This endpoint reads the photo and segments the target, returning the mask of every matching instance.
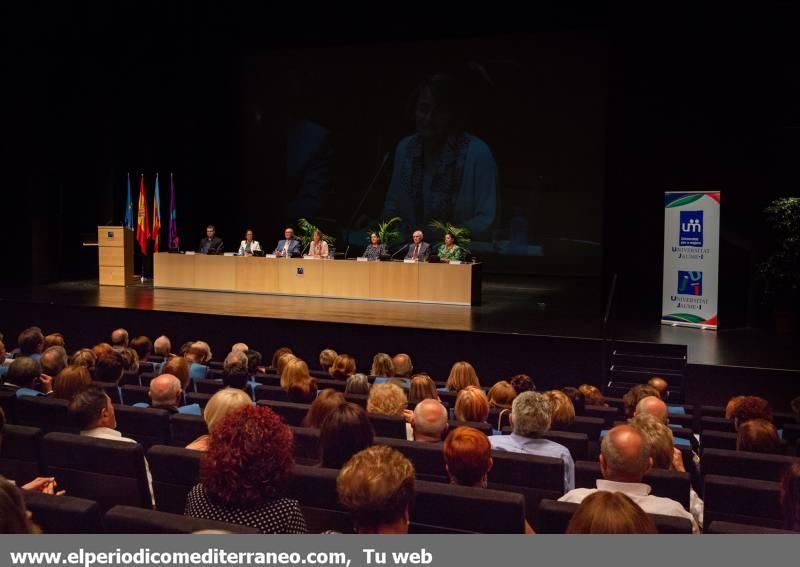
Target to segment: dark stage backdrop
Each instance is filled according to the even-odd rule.
[[[442,236],[429,228],[432,220],[448,221],[471,230],[470,251],[494,272],[598,275],[601,267],[602,201],[605,166],[605,126],[607,83],[606,35],[587,33],[534,33],[467,40],[383,44],[357,47],[274,51],[245,56],[243,119],[244,133],[244,189],[249,204],[260,213],[249,221],[272,232],[262,237],[273,246],[283,224],[292,225],[303,216],[336,238],[336,250],[360,254],[367,242],[367,231],[394,215],[403,218],[398,227],[403,237],[390,249],[397,252],[415,228],[425,230],[427,241],[440,242]],[[423,173],[424,149],[431,133],[447,139],[439,165],[434,165],[428,185]]]

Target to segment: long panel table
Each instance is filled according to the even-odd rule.
[[[479,304],[481,299],[481,264],[441,264],[344,260],[292,259],[159,253],[154,255],[154,287],[339,298],[469,305]]]

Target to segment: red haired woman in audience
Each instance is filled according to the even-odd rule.
[[[487,421],[490,409],[488,398],[484,392],[479,388],[473,386],[469,386],[459,391],[456,401],[454,411],[456,419],[460,421],[464,421],[484,423]]]
[[[588,384],[582,384],[578,387],[578,391],[584,396],[586,405],[608,406],[601,391],[596,386]]]
[[[346,403],[345,395],[335,390],[329,388],[321,391],[312,403],[303,421],[303,426],[312,428],[319,429],[328,414],[340,405]]]
[[[775,426],[771,423],[763,419],[751,419],[739,425],[737,432],[736,450],[741,451],[775,454],[781,452],[781,443]]]
[[[552,390],[544,393],[547,398],[551,401],[552,407],[551,430],[565,430],[574,423],[576,414],[573,404],[566,394],[559,390]]]
[[[251,405],[228,415],[219,427],[211,433],[208,451],[201,460],[200,483],[194,486],[187,497],[186,516],[240,524],[256,528],[263,533],[306,533],[306,525],[298,501],[280,496],[294,463],[293,452],[293,433],[280,417],[268,408]]]
[[[495,383],[490,389],[488,393],[488,398],[490,407],[502,410],[510,410],[514,399],[516,397],[517,393],[509,381],[502,380]]]
[[[336,379],[347,380],[347,378],[356,372],[356,366],[357,368],[356,360],[351,356],[347,354],[340,354],[335,358],[333,363],[329,369],[329,374]]]
[[[768,401],[763,398],[755,396],[745,396],[732,408],[731,416],[737,429],[746,422],[753,419],[761,419],[769,422],[773,422],[773,415],[771,407]]]
[[[590,495],[583,500],[573,515],[567,529],[567,534],[654,534],[658,533],[653,520],[629,497],[621,492],[599,491]]]
[[[79,365],[71,365],[63,369],[53,380],[53,397],[71,402],[75,395],[91,385],[92,382],[90,374],[86,367]]]
[[[457,392],[469,386],[474,386],[480,388],[480,381],[472,365],[465,361],[459,361],[453,365],[446,383],[446,389],[453,392]]]
[[[733,413],[736,408],[746,396],[738,395],[730,398],[726,405],[725,410],[725,418],[729,420],[733,420]]]
[[[288,347],[280,347],[274,351],[271,361],[271,368],[277,369],[278,365],[278,360],[285,354],[293,354],[293,351]]]
[[[793,463],[787,469],[782,478],[780,496],[784,519],[784,527],[789,530],[800,531],[800,463]]]

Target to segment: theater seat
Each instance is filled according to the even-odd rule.
[[[744,524],[721,521],[713,521],[705,532],[707,534],[730,534],[734,535],[741,534],[775,534],[798,535],[800,532],[793,531],[748,524]]]
[[[612,428],[614,421],[619,417],[619,410],[615,407],[591,405],[586,405],[584,409],[583,417],[599,418],[604,421],[604,428]]]
[[[705,474],[704,479],[704,517],[704,527],[708,527],[713,521],[725,521],[757,525],[774,528],[781,528],[783,524],[780,502],[780,485],[776,482]]]
[[[735,427],[734,422],[723,417],[718,417],[702,415],[700,419],[700,432],[711,431],[716,431],[731,432],[735,433]]]
[[[366,409],[368,399],[369,395],[351,394],[345,394],[346,401],[356,404],[360,406],[364,409]],[[408,408],[413,410],[413,409],[410,403]]]
[[[205,379],[196,381],[196,387],[197,393],[208,394],[212,395],[222,389],[226,387],[224,383],[220,381],[213,379]]]
[[[126,406],[133,406],[134,404],[141,403],[150,404],[149,391],[149,387],[134,385],[125,385],[121,387],[122,398]]]
[[[280,387],[280,377],[274,374],[257,374],[253,376],[254,380],[260,384],[271,386]]]
[[[44,432],[38,428],[8,424],[2,429],[2,445],[0,449],[0,475],[15,481],[19,485],[23,485],[40,475],[40,467],[41,440]]]
[[[114,382],[105,382],[93,381],[91,385],[101,388],[111,400],[115,404],[121,404],[122,402],[119,385]]]
[[[317,464],[320,458],[319,438],[320,434],[319,430],[313,428],[301,427],[290,427],[294,437],[294,453],[295,459],[298,464],[310,465]]]
[[[489,483],[536,488],[555,491],[563,494],[564,484],[564,462],[560,459],[519,453],[496,451],[492,451],[493,467],[489,474]]]
[[[69,432],[78,433],[79,429],[73,417],[68,411],[69,403],[65,400],[44,396],[18,398],[15,402],[14,409],[17,424],[38,427],[46,433],[53,432]]]
[[[11,390],[6,390],[0,389],[0,405],[6,417],[6,421],[12,423],[17,422],[14,413],[14,406],[16,398],[16,392]]]
[[[538,534],[565,534],[571,518],[579,504],[567,502],[561,502],[550,500],[542,500],[539,506],[538,515],[538,522],[534,527]],[[660,534],[692,534],[692,524],[689,519],[655,514],[650,514]]]
[[[171,513],[182,514],[185,509],[187,495],[193,486],[199,482],[199,468],[203,452],[183,448],[155,445],[146,453],[153,481],[153,490],[156,500],[158,510]]]
[[[405,419],[401,416],[393,416],[371,413],[367,413],[368,417],[375,431],[376,436],[383,437],[387,437],[399,439],[407,439]]]
[[[448,480],[443,453],[443,443],[434,443],[410,441],[404,439],[382,438],[375,438],[375,445],[387,445],[404,454],[413,464],[419,478],[427,480],[444,482]]]
[[[449,420],[448,423],[449,430],[452,431],[458,428],[463,426],[467,427],[471,427],[480,431],[484,433],[488,437],[493,434],[492,426],[486,422],[463,421],[457,420]]]
[[[567,448],[575,461],[580,460],[587,460],[589,452],[589,440],[587,435],[583,433],[578,433],[563,431],[549,431],[542,435],[542,438],[558,443]]]
[[[105,515],[106,532],[112,534],[188,534],[203,530],[213,530],[224,531],[237,534],[256,534],[260,532],[255,528],[233,524],[189,517],[179,514],[148,510],[127,506],[114,506]]]
[[[145,469],[144,452],[141,444],[107,440],[63,433],[50,433],[44,436],[42,446],[42,458],[46,475],[57,478],[60,488],[66,490],[67,494],[96,501],[103,512],[116,504],[151,507],[151,498]]]
[[[117,428],[124,436],[135,440],[144,446],[145,451],[154,444],[168,444],[170,436],[169,418],[170,414],[167,410],[148,408],[138,408],[127,406],[114,405],[117,424]]]
[[[690,506],[690,476],[686,473],[668,470],[652,469],[645,476],[643,482],[649,485],[654,495],[672,499],[678,502],[688,511]],[[596,481],[602,478],[599,462],[575,461],[575,488],[596,488]]]
[[[705,430],[700,436],[700,443],[703,452],[707,449],[720,449],[734,451],[736,450],[737,434],[732,432],[726,432],[709,430]]]
[[[122,377],[120,381],[120,385],[141,385],[139,377],[140,372],[134,371],[123,371]]]
[[[174,446],[185,447],[201,436],[208,434],[208,429],[204,419],[200,416],[180,414],[173,414],[169,417],[170,439],[170,444]]]
[[[589,441],[595,441],[599,440],[601,431],[606,427],[606,421],[602,418],[577,416],[571,425],[561,427],[565,431],[586,434]]]
[[[25,499],[26,506],[31,513],[33,521],[47,534],[90,534],[103,532],[103,526],[100,508],[95,501],[68,495],[59,496],[24,490],[23,494]]]
[[[259,384],[254,388],[255,397],[256,401],[262,400],[283,401],[287,401],[287,392],[278,386],[267,386]]]
[[[268,407],[283,418],[287,425],[299,427],[306,415],[310,406],[307,404],[299,404],[287,402],[281,402],[270,400],[261,400],[256,403],[260,406],[264,406]]]
[[[205,393],[187,392],[185,395],[185,401],[186,405],[197,404],[202,408],[204,408],[212,396],[212,394]]]
[[[703,475],[713,475],[732,476],[776,482],[780,481],[785,470],[791,463],[800,463],[800,458],[777,455],[715,449],[708,449],[703,452],[701,470]]]
[[[340,392],[344,392],[346,388],[346,381],[342,380],[331,379],[329,375],[327,379],[322,379],[318,378],[316,379],[318,390],[329,389],[333,389]]]

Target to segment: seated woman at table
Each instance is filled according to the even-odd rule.
[[[329,254],[328,244],[322,239],[322,235],[319,230],[315,230],[312,234],[312,239],[309,245],[308,255],[315,258],[327,258]]]
[[[254,234],[252,229],[247,229],[245,239],[241,242],[240,247],[238,253],[241,256],[252,256],[254,252],[262,250],[259,242],[254,240]]]
[[[370,243],[367,247],[362,257],[368,258],[370,260],[378,260],[381,256],[387,254],[386,250],[377,233],[374,232],[370,234]]]
[[[466,252],[457,243],[455,235],[450,232],[446,232],[444,239],[444,243],[438,247],[438,254],[442,262],[448,263],[452,260],[459,261],[463,261],[466,257]]]

